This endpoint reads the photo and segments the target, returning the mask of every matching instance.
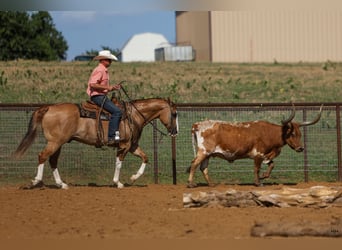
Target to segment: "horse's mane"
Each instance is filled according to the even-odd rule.
[[[162,100],[166,101],[168,100],[167,98],[157,97],[152,97],[150,98],[145,98],[130,100],[133,102],[147,101],[154,100]]]
[[[170,104],[171,106],[173,103],[170,98],[154,97],[150,98],[146,98],[136,99],[128,101],[128,103],[136,103],[150,101],[157,100],[161,100],[166,102]]]

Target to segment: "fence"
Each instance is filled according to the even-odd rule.
[[[150,183],[162,183],[185,184],[188,176],[186,170],[194,156],[191,141],[191,135],[190,131],[192,123],[206,119],[233,121],[266,120],[278,124],[291,113],[291,104],[276,103],[262,104],[177,104],[180,130],[177,138],[163,137],[151,126],[147,125],[144,130],[139,144],[149,158],[149,164],[144,175],[137,181],[136,185],[142,185]],[[275,160],[275,167],[270,178],[264,182],[275,183],[292,183],[314,181],[342,181],[341,138],[341,103],[324,103],[322,117],[317,124],[302,128],[302,138],[305,148],[304,153],[297,153],[285,145],[282,152]],[[12,160],[11,153],[15,150],[26,131],[32,113],[39,105],[13,105],[0,104],[0,184],[4,185],[27,183],[36,174],[37,160],[38,154],[46,144],[41,132],[36,141],[21,160]],[[93,183],[100,185],[112,184],[115,162],[115,150],[105,147],[101,149],[75,142],[64,144],[59,162],[59,170],[62,177],[67,183],[82,185]],[[249,184],[253,182],[253,161],[249,159],[237,160],[233,164],[218,158],[210,158],[209,172],[214,182],[218,183],[241,184]],[[313,119],[318,114],[320,103],[296,103],[296,115],[294,120],[300,122]],[[139,159],[132,155],[128,155],[124,161],[121,173],[121,181],[127,182],[130,176],[136,172],[141,163]],[[44,183],[54,183],[51,172],[47,167],[44,173]],[[199,170],[195,176],[195,182],[205,182]],[[159,129],[164,129],[159,121],[153,121]]]

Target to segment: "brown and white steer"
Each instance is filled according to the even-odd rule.
[[[249,158],[254,159],[254,184],[260,186],[260,179],[268,178],[274,166],[273,159],[279,155],[283,146],[287,144],[294,150],[298,152],[303,152],[304,148],[301,142],[301,134],[300,127],[305,126],[312,125],[318,122],[321,116],[323,104],[318,115],[313,121],[301,123],[292,122],[295,115],[295,107],[288,119],[281,121],[282,125],[273,124],[266,121],[256,121],[233,123],[222,121],[208,120],[192,124],[192,138],[195,155],[188,170],[190,172],[188,180],[188,187],[195,187],[193,179],[196,168],[200,165],[200,169],[209,185],[212,185],[208,173],[208,163],[210,157],[219,157],[231,162],[238,159]],[[268,168],[266,172],[263,176],[259,177],[260,168],[262,163],[268,164]]]

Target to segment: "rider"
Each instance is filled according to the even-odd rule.
[[[104,109],[111,113],[111,117],[109,122],[108,135],[108,141],[107,145],[110,146],[114,145],[118,143],[120,139],[119,129],[119,125],[122,114],[120,109],[107,97],[107,93],[114,90],[118,90],[122,87],[119,83],[112,86],[109,85],[109,78],[108,67],[111,65],[112,61],[117,61],[116,55],[111,54],[110,50],[103,50],[99,52],[98,56],[94,57],[93,60],[99,60],[98,66],[93,70],[91,74],[88,82],[87,93],[90,97],[93,102],[101,108],[102,104]]]

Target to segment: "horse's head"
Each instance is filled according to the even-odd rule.
[[[168,105],[168,107],[164,108],[162,113],[160,115],[160,120],[167,129],[170,136],[176,136],[178,133],[178,116],[176,106],[170,99],[167,99],[166,101]]]

